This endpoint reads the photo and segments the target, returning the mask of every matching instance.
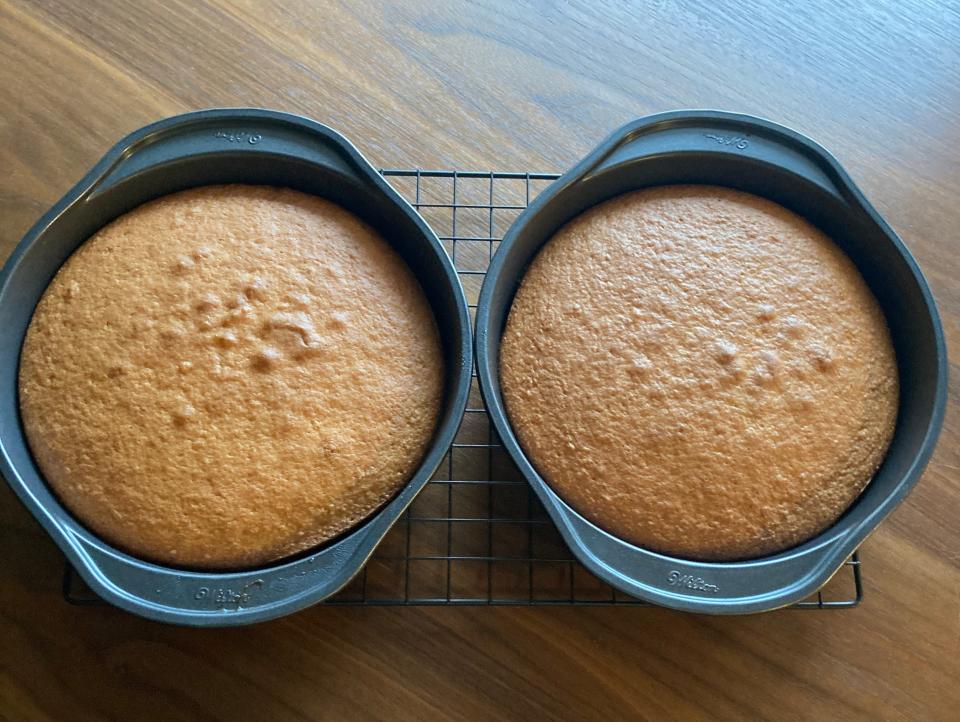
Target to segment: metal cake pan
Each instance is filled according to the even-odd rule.
[[[468,308],[457,274],[433,231],[344,137],[321,124],[293,115],[260,109],[227,109],[195,112],[156,122],[124,138],[31,228],[0,271],[0,325],[5,333],[0,355],[0,472],[97,595],[121,608],[155,620],[199,626],[237,625],[273,618],[316,603],[341,589],[361,568],[383,536],[426,483],[452,442],[467,404],[472,368],[471,326]],[[283,186],[318,195],[342,205],[378,229],[405,260],[419,280],[435,314],[445,357],[446,373],[444,403],[433,441],[415,474],[396,496],[359,526],[311,552],[258,569],[215,573],[176,569],[138,559],[104,542],[73,518],[46,486],[29,452],[19,418],[17,384],[20,349],[35,306],[62,263],[91,234],[116,217],[153,198],[194,186],[219,183],[245,183]]]
[[[657,604],[686,611],[734,614],[769,610],[797,602],[819,589],[913,487],[931,455],[943,420],[947,382],[947,355],[939,316],[926,281],[903,242],[873,208],[832,155],[806,137],[774,123],[748,116],[714,111],[677,111],[643,118],[621,127],[534,200],[509,229],[490,265],[479,299],[475,340],[480,388],[490,416],[507,450],[534,489],[576,556],[590,571],[619,590]],[[525,456],[505,412],[498,375],[500,339],[515,291],[529,263],[548,239],[566,222],[594,205],[631,190],[674,183],[722,185],[766,197],[802,215],[828,234],[853,260],[880,303],[888,321],[898,361],[901,395],[895,434],[883,464],[861,496],[834,525],[807,542],[776,555],[737,562],[709,563],[670,557],[628,544],[590,522],[556,495]]]

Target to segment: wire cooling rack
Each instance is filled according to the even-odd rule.
[[[331,605],[618,605],[649,606],[600,582],[574,559],[538,500],[502,447],[482,402],[474,372],[468,408],[457,437],[437,472],[376,550],[359,575],[345,589],[324,603]],[[534,197],[559,175],[547,173],[385,169],[380,172],[419,211],[441,239],[460,276],[473,317],[487,265],[507,228]],[[856,552],[823,589],[793,606],[806,609],[856,608],[863,596],[860,562]],[[63,578],[63,597],[72,604],[101,604],[68,563]]]

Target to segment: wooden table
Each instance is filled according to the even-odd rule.
[[[784,611],[744,618],[706,618],[649,608],[315,608],[251,628],[200,631],[154,624],[109,608],[78,608],[65,605],[59,590],[62,557],[5,486],[0,489],[0,651],[0,719],[97,719],[480,718],[828,718],[957,719],[960,711],[960,402],[956,361],[960,340],[960,17],[956,5],[902,1],[854,11],[825,0],[789,13],[773,2],[542,5],[417,3],[395,8],[368,1],[342,4],[203,1],[140,3],[2,0],[0,10],[0,259],[6,256],[29,226],[123,134],[160,117],[207,106],[268,106],[308,115],[344,131],[379,166],[563,170],[621,122],[656,111],[685,107],[715,107],[763,115],[809,134],[833,151],[915,253],[938,298],[953,358],[949,413],[937,452],[915,492],[863,547],[865,602],[851,611]]]

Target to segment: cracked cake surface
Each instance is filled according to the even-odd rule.
[[[249,567],[278,559],[328,541],[366,518],[400,489],[417,468],[432,437],[440,409],[443,379],[442,351],[432,311],[412,271],[378,233],[340,205],[293,190],[261,186],[229,185],[199,187],[153,200],[114,220],[81,245],[55,276],[36,309],[23,346],[19,382],[21,415],[32,453],[49,485],[78,519],[108,541],[136,555],[168,564],[205,568]]]

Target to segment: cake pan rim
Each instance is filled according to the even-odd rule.
[[[480,390],[489,413],[507,451],[540,498],[568,544],[588,569],[615,587],[653,603],[685,611],[725,614],[749,613],[774,609],[802,600],[818,590],[906,496],[916,483],[931,456],[944,419],[947,375],[945,339],[935,301],[921,270],[907,247],[866,198],[832,154],[807,136],[768,120],[749,115],[724,111],[696,109],[669,111],[639,118],[620,126],[532,201],[510,226],[490,264],[478,301],[475,341]],[[561,193],[604,172],[603,164],[625,145],[646,130],[659,126],[673,128],[699,122],[745,127],[775,135],[813,156],[836,187],[864,211],[902,258],[920,292],[934,337],[937,373],[931,412],[919,448],[891,494],[878,503],[865,520],[841,533],[835,524],[797,547],[756,559],[727,562],[704,562],[670,557],[630,544],[598,527],[563,501],[534,468],[514,435],[499,391],[499,357],[491,351],[491,310],[506,259],[513,245],[533,219]],[[610,539],[652,559],[671,560],[681,565],[696,565],[704,570],[745,568],[765,563],[781,563],[786,558],[819,553],[821,561],[795,584],[781,586],[780,593],[729,598],[711,598],[700,595],[671,593],[638,587],[626,590],[622,578],[633,579],[599,560],[571,527],[571,518]],[[542,244],[522,263],[521,275]],[[607,198],[632,190],[626,186]],[[521,277],[512,280],[514,292]],[[509,300],[502,319],[509,313]],[[731,156],[718,150],[715,155]]]
[[[209,571],[183,569],[138,558],[106,542],[79,521],[54,495],[37,470],[40,484],[53,499],[54,505],[38,498],[32,481],[23,477],[7,448],[7,437],[16,434],[26,447],[20,418],[8,419],[0,443],[0,470],[14,492],[95,592],[118,607],[158,621],[197,626],[224,626],[250,623],[288,614],[327,598],[347,584],[361,569],[378,544],[440,464],[459,427],[468,401],[473,353],[472,330],[466,298],[458,276],[435,233],[409,203],[399,195],[349,139],[333,129],[303,116],[261,108],[211,108],[164,118],[129,133],[108,149],[98,162],[31,226],[0,269],[0,299],[9,304],[8,288],[28,250],[44,238],[70,208],[97,193],[101,185],[119,167],[150,145],[150,139],[184,128],[202,127],[218,121],[229,122],[275,123],[321,136],[344,157],[344,161],[378,193],[378,203],[391,204],[411,222],[420,246],[428,248],[441,271],[450,296],[448,328],[437,326],[452,358],[458,358],[457,366],[447,370],[449,385],[441,415],[427,451],[411,478],[384,504],[346,533],[312,551],[247,570]],[[353,541],[362,548],[353,550],[348,575],[340,572],[336,587],[317,593],[321,582],[308,589],[255,606],[230,609],[181,609],[132,594],[106,579],[89,554],[103,550],[120,565],[192,580],[210,580],[210,588],[225,580],[308,564],[310,559]],[[277,152],[260,148],[243,151],[276,156]],[[17,359],[27,329],[17,340]],[[234,153],[234,149],[227,147],[213,152]],[[420,274],[416,274],[421,285],[426,282]]]

